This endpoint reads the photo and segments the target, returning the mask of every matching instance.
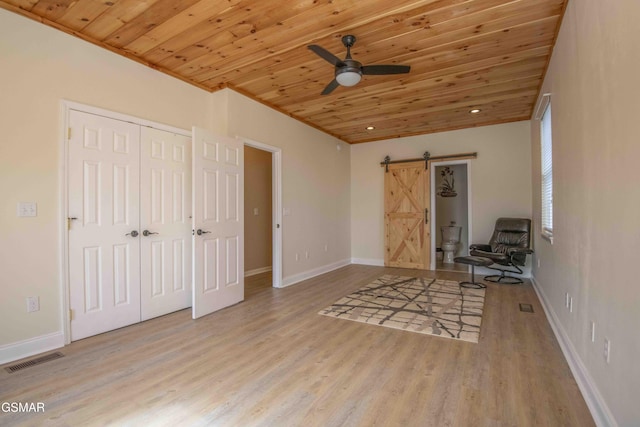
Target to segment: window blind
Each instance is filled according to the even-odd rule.
[[[552,238],[553,230],[553,189],[552,156],[552,147],[551,104],[548,103],[541,119],[541,193],[542,199],[541,210],[542,234],[547,237]]]

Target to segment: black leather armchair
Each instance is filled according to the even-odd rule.
[[[507,268],[501,268],[492,266],[488,268],[502,272],[498,275],[493,275],[487,276],[483,279],[493,282],[512,284],[518,284],[523,283],[521,278],[506,274],[511,273],[522,274],[523,272],[520,267],[525,265],[527,255],[534,253],[530,246],[531,242],[531,220],[520,218],[499,218],[496,222],[493,234],[488,244],[472,244],[470,247],[470,255],[488,258],[494,262],[494,265],[500,265]]]

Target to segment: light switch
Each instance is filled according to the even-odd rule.
[[[283,215],[286,216],[290,215],[290,209],[288,208],[283,208]]]
[[[17,213],[18,217],[37,217],[37,204],[34,202],[19,202],[17,206]]]
[[[259,214],[259,210],[258,208],[254,208],[253,211],[254,216],[258,216]]]

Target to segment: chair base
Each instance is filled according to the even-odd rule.
[[[483,289],[487,287],[486,285],[479,282],[470,282],[464,281],[459,283],[459,286],[463,288],[479,289]]]
[[[490,269],[501,272],[500,274],[492,275],[485,276],[484,280],[495,283],[509,284],[511,285],[520,284],[524,283],[522,279],[518,277],[512,276],[507,275],[506,273],[523,274],[523,270],[519,268],[519,266],[515,264],[512,264],[509,266],[515,268],[515,271],[511,269],[505,269],[493,267],[487,267]]]
[[[485,275],[484,280],[495,283],[510,284],[514,285],[516,284],[520,284],[524,283],[523,280],[517,277],[509,276],[504,275],[506,274],[501,274],[499,275],[492,275],[486,276]]]

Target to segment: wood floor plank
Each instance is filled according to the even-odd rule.
[[[488,283],[480,338],[478,344],[319,316],[316,312],[386,273],[457,280],[469,279],[467,272],[424,271],[351,265],[285,289],[272,289],[270,272],[246,278],[244,302],[194,321],[187,310],[75,342],[61,350],[65,357],[13,373],[0,372],[0,401],[45,402],[45,413],[0,413],[0,425],[95,425],[348,426],[594,426],[591,417],[530,283],[513,286]],[[533,304],[534,313],[519,312],[519,303]]]

